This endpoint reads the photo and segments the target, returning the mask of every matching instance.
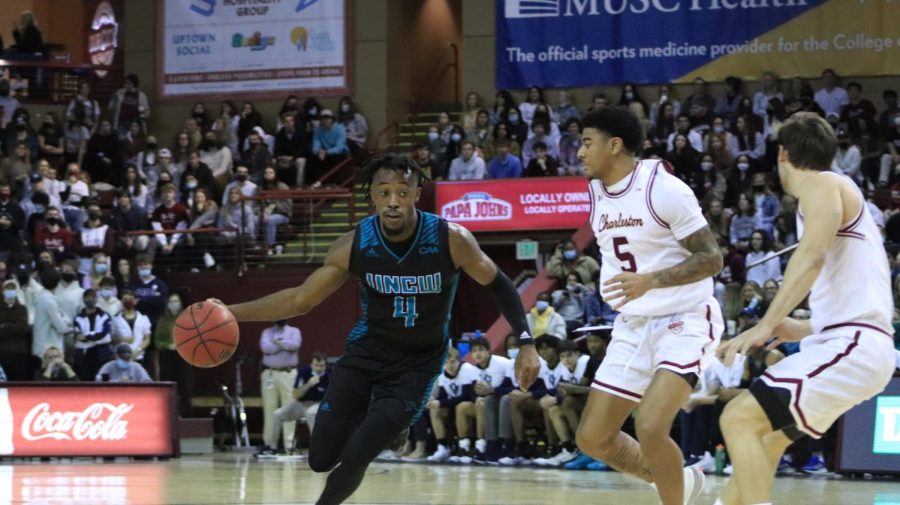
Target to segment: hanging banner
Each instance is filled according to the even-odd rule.
[[[587,180],[580,177],[560,177],[556,178],[532,178],[455,182],[440,182],[436,184],[436,213],[448,221],[461,224],[472,232],[489,231],[577,229],[589,220],[591,203]]]
[[[235,93],[258,95],[271,93],[283,97],[286,91],[305,94],[330,95],[347,94],[349,90],[347,42],[346,0],[164,0],[159,3],[162,11],[158,17],[161,54],[158,58],[160,98],[220,95]]]
[[[840,75],[891,75],[900,73],[900,22],[900,3],[895,0],[498,0],[496,18],[497,87],[516,89],[530,86],[567,87],[633,83],[687,82],[699,76],[714,82],[730,75],[747,79],[757,79],[767,70],[782,76],[818,77],[824,68],[834,67]]]

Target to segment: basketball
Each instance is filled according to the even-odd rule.
[[[232,313],[224,306],[217,303],[202,301],[188,305],[176,319],[173,337],[179,355],[188,362],[197,367],[206,368],[218,366],[226,361],[231,357],[238,345],[239,339],[239,328]]]

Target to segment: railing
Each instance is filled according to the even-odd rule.
[[[0,59],[0,77],[11,79],[16,98],[24,103],[67,104],[78,93],[80,84],[87,81],[92,87],[92,98],[97,99],[101,106],[105,106],[111,96],[122,85],[122,67],[102,67],[85,64],[76,64],[52,60],[14,60]]]
[[[349,187],[355,179],[355,161],[349,154],[348,157],[329,170],[315,181],[314,186],[332,185],[344,188]]]

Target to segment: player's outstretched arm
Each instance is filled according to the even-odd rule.
[[[347,278],[354,231],[350,231],[338,238],[332,245],[326,256],[323,266],[314,271],[301,286],[285,289],[253,301],[227,306],[238,322],[247,321],[276,321],[293,317],[307,313],[337,290]]]
[[[536,379],[540,369],[538,357],[528,330],[527,320],[517,291],[511,281],[481,249],[473,235],[464,227],[451,223],[449,227],[449,238],[451,253],[455,265],[479,283],[489,288],[500,311],[519,338],[520,350],[515,363],[517,380],[523,390],[527,390]]]

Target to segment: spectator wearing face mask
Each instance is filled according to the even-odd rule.
[[[547,274],[561,281],[565,281],[570,273],[577,272],[584,285],[588,288],[592,290],[596,288],[595,284],[593,280],[598,276],[600,268],[598,263],[594,258],[581,254],[573,241],[568,240],[557,246],[547,265]]]
[[[571,272],[566,279],[566,283],[565,288],[556,290],[552,294],[552,304],[554,309],[562,316],[565,321],[567,329],[567,333],[571,333],[576,329],[585,325],[586,321],[587,297],[592,291],[584,285],[580,276],[577,272]]]
[[[114,230],[110,225],[102,221],[102,214],[99,203],[95,200],[87,204],[87,219],[79,234],[79,245],[77,252],[79,259],[78,271],[87,273],[90,269],[92,257],[96,254],[103,253],[108,257],[113,254],[116,243]]]
[[[17,381],[26,381],[32,377],[31,340],[29,333],[28,316],[27,310],[24,305],[19,302],[18,297],[19,286],[16,280],[6,280],[3,284],[3,299],[0,303],[0,365],[6,371],[8,380]]]
[[[119,315],[122,310],[122,302],[116,297],[117,292],[116,281],[112,276],[108,275],[100,279],[99,288],[97,292],[98,297],[97,306],[112,317]]]
[[[152,327],[150,319],[136,308],[138,301],[135,293],[126,289],[121,296],[123,308],[122,312],[113,318],[111,328],[113,344],[127,344],[134,354],[135,361],[143,360],[145,351],[151,344]]]
[[[102,365],[112,357],[111,316],[97,307],[98,299],[95,290],[88,289],[84,291],[83,303],[84,307],[74,319],[75,339],[75,344],[74,362],[76,371],[81,380],[89,381],[94,377]]]
[[[113,383],[126,382],[152,382],[151,378],[144,367],[139,363],[132,360],[134,354],[132,348],[126,344],[121,344],[116,347],[116,356],[114,360],[103,365],[94,379],[98,382],[109,382]]]
[[[171,381],[176,383],[179,397],[180,415],[184,417],[191,417],[191,404],[193,385],[193,367],[178,355],[174,342],[173,334],[176,320],[182,311],[183,307],[181,296],[175,292],[168,296],[166,308],[164,313],[157,323],[153,332],[153,345],[155,357],[152,361],[151,368],[155,377],[162,381]]]
[[[140,310],[149,317],[150,321],[155,323],[163,313],[169,291],[168,285],[162,280],[153,275],[153,260],[148,256],[144,255],[137,258],[136,263],[138,278],[131,286]],[[124,291],[121,296],[123,307],[127,309]]]
[[[563,317],[555,311],[551,304],[551,294],[548,292],[542,292],[537,296],[537,300],[534,306],[526,316],[529,328],[529,332],[533,335],[548,335],[556,337],[560,339],[566,339],[567,334],[566,329],[566,323]]]
[[[102,252],[94,255],[91,259],[89,267],[82,280],[82,287],[86,289],[94,289],[95,291],[99,290],[100,283],[105,276],[109,274],[110,270],[110,261],[109,256]]]
[[[236,167],[235,172],[234,180],[225,187],[221,200],[221,205],[225,205],[228,200],[228,196],[233,188],[238,188],[243,196],[255,196],[258,190],[258,185],[249,179],[249,167],[240,164]]]

